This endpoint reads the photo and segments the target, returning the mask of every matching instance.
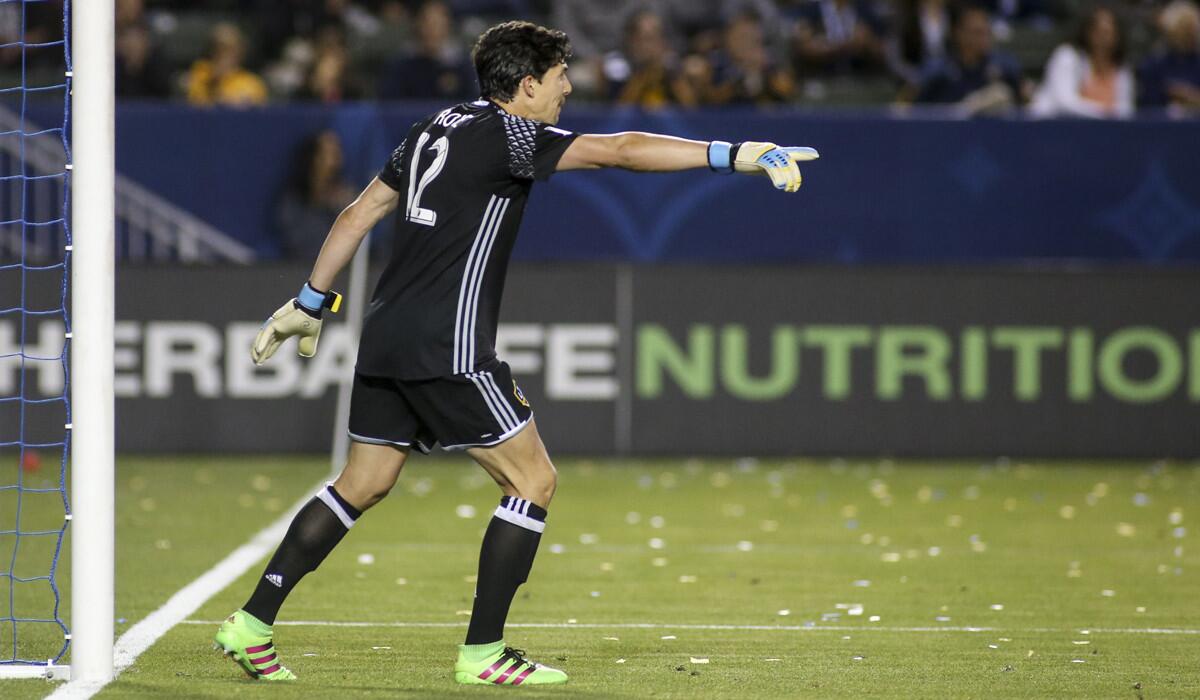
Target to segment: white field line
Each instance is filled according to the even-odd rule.
[[[227,557],[176,593],[162,606],[135,624],[116,640],[114,651],[114,679],[169,630],[182,622],[213,596],[232,583],[278,545],[296,512],[312,498],[315,488],[273,522],[231,553]],[[109,682],[91,682],[69,681],[47,696],[46,700],[87,700],[100,691]]]
[[[959,626],[931,626],[919,627],[825,625],[819,626],[785,625],[690,624],[648,623],[507,623],[506,628],[553,629],[615,629],[753,631],[804,632],[838,631],[921,633],[989,632],[1078,634],[1084,629],[1090,634],[1200,635],[1200,629],[1160,628],[1014,628]],[[467,626],[467,622],[373,622],[349,621],[277,621],[274,626],[368,628],[459,628]],[[203,620],[185,620],[180,624],[217,626],[221,621]]]

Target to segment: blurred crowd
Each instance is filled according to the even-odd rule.
[[[572,38],[574,99],[647,108],[790,104],[849,106],[930,104],[948,106],[965,116],[1026,112],[1035,116],[1128,117],[1140,109],[1165,109],[1176,115],[1200,114],[1200,13],[1195,0],[1130,0],[1108,5],[1086,0],[489,0],[116,0],[117,90],[122,99],[183,99],[199,105],[255,106],[274,101],[305,100],[329,103],[361,99],[424,99],[442,101],[475,97],[476,87],[470,59],[470,43],[487,26],[502,19],[525,18],[564,30]],[[22,67],[21,48],[8,45],[20,31],[23,10],[27,42],[61,37],[61,0],[0,4],[0,73]],[[23,69],[37,69],[36,57],[28,50]]]

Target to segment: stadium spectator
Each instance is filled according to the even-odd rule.
[[[334,132],[327,130],[316,133],[305,140],[296,151],[290,171],[290,178],[276,206],[276,222],[284,255],[289,258],[309,259],[319,252],[329,230],[337,216],[355,197],[355,192],[343,176],[343,150],[340,140]]]
[[[883,23],[871,5],[861,0],[821,0],[801,6],[794,32],[793,43],[795,56],[801,70],[832,74],[869,71],[882,66],[884,57]]]
[[[305,86],[303,97],[329,104],[360,98],[363,92],[349,70],[349,55],[346,47],[344,34],[340,28],[331,25],[321,29],[315,42],[315,53]]]
[[[63,16],[64,6],[62,0],[46,0],[42,2],[0,2],[0,67],[20,70],[27,72],[43,69],[61,69],[63,55],[61,46],[30,47],[24,44],[38,44],[61,41],[63,37]]]
[[[951,27],[950,15],[947,0],[901,0],[886,50],[888,64],[894,74],[907,84],[914,85],[919,82],[922,67],[944,56]]]
[[[1008,112],[1023,101],[1026,90],[1016,61],[1006,54],[994,49],[989,13],[982,6],[967,6],[958,11],[953,26],[953,38],[949,52],[943,58],[932,61],[923,72],[915,99],[919,103],[954,104],[961,116],[991,115]]]
[[[630,17],[637,12],[651,12],[660,17],[666,16],[664,3],[660,0],[555,0],[551,12],[551,26],[566,33],[571,38],[572,58],[580,62],[598,62],[604,54],[621,49],[623,33]]]
[[[748,11],[737,15],[725,29],[723,49],[713,54],[710,73],[704,75],[693,63],[690,78],[701,86],[700,95],[705,103],[716,105],[731,104],[751,104],[764,105],[789,101],[795,93],[795,83],[791,73],[772,58],[764,44],[764,34],[761,20],[754,12]]]
[[[385,99],[463,99],[476,96],[477,92],[473,70],[464,46],[455,40],[453,17],[447,4],[440,0],[427,0],[418,9],[415,20],[416,48],[390,63],[385,69],[378,87],[378,97]]]
[[[572,85],[576,97],[604,97],[606,88],[600,77],[604,70],[603,60],[606,54],[621,50],[624,30],[631,16],[638,12],[651,12],[662,18],[667,18],[665,0],[554,0],[551,6],[549,25],[566,33],[571,39],[572,56],[570,60]]]
[[[1191,0],[1175,0],[1164,8],[1159,19],[1159,27],[1164,43],[1138,68],[1139,102],[1142,106],[1158,108],[1169,107],[1193,112],[1200,109],[1200,10]]]
[[[702,53],[718,49],[722,42],[723,30],[730,21],[746,12],[755,13],[761,20],[769,42],[773,49],[782,47],[783,29],[787,24],[777,0],[662,0],[668,38],[676,39],[676,32],[684,38],[690,51]]]
[[[259,76],[243,67],[245,52],[244,38],[237,26],[231,23],[219,23],[212,30],[208,55],[193,64],[187,77],[187,98],[190,103],[197,105],[249,106],[265,104],[268,96],[266,85]]]
[[[1059,13],[1058,0],[985,0],[984,5],[993,17],[993,33],[1006,41],[1016,26],[1026,26],[1045,31],[1054,30],[1055,16]]]
[[[169,74],[166,66],[148,28],[142,24],[133,24],[118,30],[115,39],[115,91],[117,96],[123,98],[159,99],[168,97],[171,91]]]
[[[288,44],[298,39],[304,41],[313,41],[321,29],[333,25],[349,32],[371,33],[380,30],[380,21],[366,9],[347,0],[257,0],[255,47],[262,57],[272,57],[280,55]]]
[[[1043,82],[1031,105],[1031,113],[1042,117],[1065,116],[1097,118],[1130,117],[1134,111],[1134,82],[1132,72],[1125,59],[1125,42],[1124,33],[1113,10],[1105,7],[1096,7],[1088,14],[1074,42],[1059,46],[1052,55],[1045,69]]]
[[[691,85],[681,74],[664,32],[662,18],[651,11],[641,11],[631,16],[627,22],[623,51],[612,52],[604,57],[601,79],[609,97],[618,104],[639,106],[650,110],[674,104],[689,107],[697,105],[697,97]]]
[[[118,0],[115,4],[115,89],[117,97],[128,98],[166,98],[171,92],[169,69],[163,59],[146,20],[143,0]]]

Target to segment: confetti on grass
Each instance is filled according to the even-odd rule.
[[[691,663],[696,664],[710,664],[710,659],[703,657],[689,657]]]

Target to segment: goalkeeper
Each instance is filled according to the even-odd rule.
[[[452,673],[463,684],[534,685],[566,682],[566,673],[531,661],[504,641],[504,623],[516,590],[529,575],[556,485],[556,472],[539,436],[529,404],[494,349],[501,296],[509,258],[532,184],[557,172],[611,167],[653,172],[706,168],[716,172],[765,175],[776,189],[795,193],[802,181],[797,162],[818,157],[812,148],[783,148],[767,142],[704,142],[644,133],[581,135],[555,127],[571,87],[566,62],[571,52],[565,34],[516,20],[492,27],[479,38],[472,53],[482,97],[477,101],[449,107],[414,124],[377,177],[336,219],[304,287],[265,323],[252,348],[254,362],[264,364],[288,337],[298,336],[301,356],[316,353],[323,309],[337,310],[341,299],[330,287],[371,228],[388,213],[400,207],[392,254],[365,314],[353,386],[350,421],[351,450],[343,472],[298,513],[247,602],[218,628],[216,643],[255,679],[294,680],[274,650],[272,626],[283,601],[305,574],[316,569],[363,513],[388,495],[411,451],[464,450],[497,482],[503,494],[483,537],[472,615]]]

